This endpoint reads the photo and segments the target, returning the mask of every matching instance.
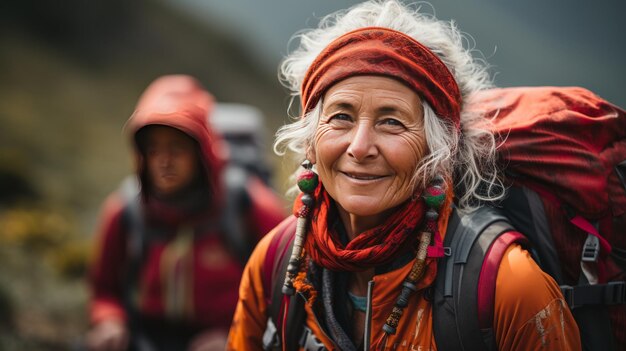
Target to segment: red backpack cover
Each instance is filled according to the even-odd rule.
[[[624,280],[624,262],[626,250],[626,114],[624,110],[602,99],[586,89],[575,87],[517,87],[487,90],[476,94],[470,103],[469,109],[488,110],[487,117],[492,117],[494,129],[501,143],[498,154],[510,185],[526,187],[538,193],[541,198],[565,280],[559,284],[576,285],[581,274],[581,256],[588,234],[599,235],[600,249],[596,263],[598,284]],[[611,307],[611,317],[616,338],[620,345],[626,345],[626,307],[622,304]]]

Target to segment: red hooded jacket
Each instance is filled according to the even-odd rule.
[[[151,84],[140,98],[135,110],[125,127],[136,151],[136,170],[141,186],[141,209],[146,226],[159,232],[158,239],[152,240],[143,253],[143,259],[135,282],[128,283],[128,269],[131,262],[129,244],[132,232],[124,214],[130,200],[120,191],[113,192],[104,203],[97,235],[96,255],[90,277],[92,296],[90,303],[90,321],[95,324],[107,319],[129,320],[129,314],[124,304],[130,284],[134,285],[133,297],[135,308],[142,318],[173,322],[192,326],[197,329],[228,329],[238,298],[238,288],[243,269],[243,262],[229,248],[220,232],[219,218],[225,201],[221,178],[224,170],[226,155],[222,140],[210,127],[206,120],[213,107],[213,97],[201,87],[196,80],[188,76],[177,75],[161,77]],[[151,125],[165,125],[182,131],[197,142],[198,152],[209,191],[205,193],[194,191],[189,192],[190,199],[183,200],[183,205],[166,203],[155,198],[147,185],[145,158],[138,143],[137,134],[142,128]],[[248,185],[251,203],[243,216],[253,244],[285,217],[282,201],[258,180],[252,179]],[[199,202],[204,206],[189,206]]]

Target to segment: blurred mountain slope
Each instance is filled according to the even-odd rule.
[[[79,212],[87,211],[100,201],[130,169],[127,143],[121,132],[124,122],[132,112],[136,99],[151,80],[162,74],[185,73],[198,77],[219,100],[244,102],[257,105],[270,117],[271,131],[281,123],[285,99],[273,72],[261,72],[252,57],[246,57],[226,34],[196,23],[160,4],[152,2],[92,1],[87,5],[77,0],[46,6],[32,0],[4,6],[9,7],[0,37],[0,124],[0,156],[19,160],[31,180],[46,198],[67,204]]]
[[[164,74],[183,73],[195,76],[221,101],[243,102],[259,107],[268,118],[267,131],[273,131],[282,121],[287,102],[273,72],[264,71],[233,42],[228,34],[189,19],[159,2],[110,0],[53,2],[26,0],[0,4],[0,182],[0,300],[0,350],[64,350],[86,330],[85,307],[87,292],[83,283],[84,265],[88,252],[85,242],[90,243],[100,203],[132,169],[128,143],[121,131],[143,89],[155,78]]]

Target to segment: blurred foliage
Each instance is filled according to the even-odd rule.
[[[50,256],[51,264],[55,271],[62,277],[68,279],[81,279],[85,277],[87,272],[87,265],[91,260],[90,254],[92,245],[91,242],[81,238],[82,239],[71,240],[59,246],[57,250],[51,251]]]
[[[58,350],[66,349],[71,341],[80,337],[85,325],[85,312],[86,290],[83,282],[89,257],[89,240],[79,233],[76,219],[59,209],[40,202],[25,203],[0,210],[0,288],[0,326],[9,326],[0,330],[0,346],[4,350]]]
[[[75,229],[70,228],[71,225],[66,217],[47,209],[31,208],[11,208],[0,214],[0,226],[4,234],[0,238],[0,244],[8,246],[20,247],[27,252],[34,254],[40,254],[56,250],[64,243],[68,241],[71,235],[71,230],[75,233]]]
[[[0,245],[22,251],[26,254],[39,256],[45,259],[53,269],[54,273],[64,278],[75,279],[84,277],[89,257],[91,241],[84,237],[77,229],[76,221],[71,219],[67,214],[63,214],[55,210],[35,207],[14,207],[0,212],[0,228],[2,228],[2,236],[0,236]]]

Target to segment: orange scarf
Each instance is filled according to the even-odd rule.
[[[335,205],[333,201],[320,183],[314,194],[316,202],[310,215],[311,220],[306,237],[305,250],[315,263],[325,268],[336,271],[361,271],[391,262],[402,252],[415,247],[417,239],[417,231],[422,224],[426,207],[421,197],[413,197],[400,206],[383,224],[359,234],[344,247],[340,240],[338,233],[329,227],[329,213]],[[299,196],[293,209],[302,208]]]

